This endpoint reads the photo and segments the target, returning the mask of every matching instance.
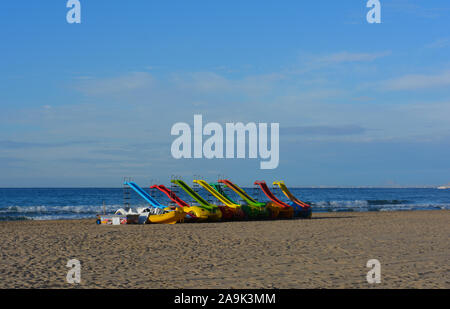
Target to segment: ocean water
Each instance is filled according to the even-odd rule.
[[[102,213],[104,204],[107,213],[112,213],[119,208],[123,207],[124,199],[124,190],[119,188],[45,188],[33,189],[29,188],[23,189],[10,188],[8,189],[0,189],[0,220],[34,220],[94,218],[98,213]],[[294,188],[290,191],[302,200],[311,204],[314,212],[370,211],[396,211],[431,210],[450,209],[450,190],[442,190],[427,188],[388,189],[384,188]],[[146,206],[146,202],[132,190],[130,190],[130,203],[132,207]],[[162,193],[153,189],[143,188],[161,203],[169,205],[169,199]],[[267,200],[261,190],[253,188],[246,188],[247,192],[255,198],[261,201]],[[217,202],[204,189],[200,188],[196,191],[209,202]],[[178,188],[177,194],[188,203],[193,200]],[[285,201],[288,201],[279,189],[272,189],[276,196]],[[227,194],[239,202],[239,197],[227,188]]]

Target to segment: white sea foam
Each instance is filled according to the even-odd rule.
[[[36,220],[80,219],[85,218],[94,218],[96,214],[103,214],[103,205],[62,205],[60,206],[50,205],[22,206],[18,205],[12,205],[0,208],[0,220],[23,220],[27,219]],[[407,201],[397,200],[332,200],[324,201],[312,202],[313,211],[318,212],[329,212],[352,211],[360,212],[363,211],[378,211],[417,210],[450,209],[450,204],[446,203],[411,203]],[[119,204],[112,204],[110,205],[105,205],[106,213],[111,214],[124,205]],[[133,207],[144,207],[148,205],[140,204],[138,205],[133,205]]]
[[[423,203],[419,204],[409,203],[407,201],[389,200],[334,200],[330,201],[323,201],[312,203],[313,210],[320,211],[388,211],[411,210],[417,210],[450,209],[450,204],[441,204],[431,203],[427,204]]]

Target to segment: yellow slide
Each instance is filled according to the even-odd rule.
[[[198,184],[208,191],[211,194],[226,206],[227,206],[231,208],[240,208],[240,205],[232,202],[218,192],[205,181],[203,180],[193,180],[193,182]]]
[[[296,204],[302,207],[310,207],[309,205],[303,202],[298,199],[289,191],[284,182],[285,181],[275,181],[274,180],[273,185],[278,185],[287,198]]]

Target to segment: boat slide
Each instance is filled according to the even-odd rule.
[[[205,181],[203,180],[194,180],[194,183],[196,183],[203,187],[207,191],[221,202],[224,205],[217,205],[222,213],[222,220],[241,220],[245,218],[245,212],[241,209],[241,205],[233,202],[226,197],[221,194]]]
[[[216,198],[222,203],[226,206],[230,207],[231,208],[235,208],[240,207],[240,205],[232,202],[224,196],[222,195],[207,183],[206,181],[202,180],[194,180],[194,183],[196,183],[203,187],[206,190],[212,195]]]
[[[153,198],[144,190],[135,183],[133,182],[125,182],[124,184],[129,186],[130,187],[135,191],[151,205],[151,206],[162,209],[165,209],[167,206],[161,204]]]
[[[242,189],[241,188],[230,181],[225,179],[221,180],[219,180],[219,183],[223,183],[224,184],[235,192],[248,204],[252,206],[261,207],[265,205],[265,203],[262,203],[257,201],[250,196]]]
[[[284,182],[285,181],[277,181],[273,182],[273,185],[278,185],[287,198],[296,204],[304,208],[309,208],[310,206],[310,205],[298,199],[289,191]]]
[[[156,188],[167,195],[177,205],[174,209],[160,203],[156,200],[147,192],[132,181],[123,183],[130,187],[152,206],[145,208],[139,208],[136,213],[130,209],[127,210],[123,209],[117,210],[123,215],[137,215],[141,216],[146,215],[146,223],[157,223],[172,224],[185,221],[185,217],[200,221],[208,219],[216,221],[222,219],[241,219],[245,216],[249,218],[266,218],[269,216],[273,218],[280,217],[289,218],[295,217],[311,218],[312,211],[311,206],[297,198],[289,191],[283,181],[276,181],[272,184],[278,185],[287,198],[291,201],[289,204],[282,201],[274,195],[264,181],[257,181],[253,184],[259,185],[264,194],[269,198],[270,202],[266,203],[259,202],[246,193],[244,190],[227,179],[209,184],[203,180],[193,180],[220,201],[223,205],[218,206],[208,202],[182,180],[172,180],[171,182],[180,187],[196,201],[200,204],[197,206],[191,206],[180,198],[172,191],[163,185],[155,185],[150,188]],[[245,203],[240,205],[227,196],[222,188],[221,184],[224,184],[235,192],[243,199]]]
[[[241,207],[248,217],[252,218],[265,217],[269,217],[274,219],[278,216],[280,211],[278,207],[275,207],[267,203],[262,203],[255,200],[242,189],[230,181],[225,179],[223,179],[218,182],[224,184],[235,192],[243,199],[246,204],[241,205]]]
[[[253,184],[258,185],[259,185],[262,190],[266,196],[270,199],[269,205],[280,208],[279,209],[279,217],[287,218],[291,218],[294,217],[295,212],[293,207],[290,205],[283,202],[276,197],[270,190],[267,185],[264,181],[257,181]]]
[[[217,206],[209,203],[205,200],[196,192],[183,181],[178,179],[174,180],[171,180],[172,183],[174,183],[180,187],[190,196],[195,200],[203,207],[207,208],[208,209],[212,209],[217,208]]]
[[[273,202],[277,205],[283,208],[292,208],[291,206],[283,202],[276,197],[270,190],[267,185],[265,181],[255,181],[254,185],[259,185],[262,190],[267,197]]]
[[[240,204],[236,202],[228,195],[227,194],[220,183],[216,182],[217,183],[210,183],[210,187],[211,186],[218,192],[223,196],[228,199],[231,203],[236,204]]]
[[[154,185],[149,188],[154,189],[156,189],[155,188],[166,194],[170,199],[171,201],[176,203],[178,206],[183,207],[188,207],[190,206],[188,203],[184,201],[180,198],[172,191],[163,185]]]
[[[210,218],[214,220],[219,219],[221,218],[222,214],[217,205],[211,204],[209,203],[205,200],[197,193],[183,181],[179,179],[175,179],[170,181],[180,187],[195,200],[200,204],[200,206],[206,209],[211,212]]]
[[[150,223],[169,224],[173,224],[184,221],[186,215],[183,210],[178,207],[173,210],[168,210],[167,206],[161,204],[153,198],[144,190],[135,183],[133,182],[125,182],[125,185],[127,185],[135,191],[143,198],[153,207],[166,212],[159,214],[154,214],[148,213],[147,222]],[[139,215],[144,214],[145,210],[141,212],[140,211]]]
[[[174,192],[163,185],[154,185],[150,188],[155,188],[166,194],[169,198],[179,206],[182,207],[183,211],[187,214],[186,218],[187,218],[189,222],[191,218],[194,221],[206,221],[211,214],[209,210],[202,206],[192,206],[177,196]]]

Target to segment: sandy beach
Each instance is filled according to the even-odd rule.
[[[94,220],[0,222],[1,241],[0,288],[241,288],[450,288],[450,241],[450,211],[413,211],[408,212],[328,213],[315,213],[313,220],[289,220],[163,225],[98,226]],[[381,264],[381,284],[371,285],[366,282],[366,264],[369,259],[378,259]],[[77,285],[66,284],[67,264],[68,259],[78,259],[81,263],[81,283]]]

